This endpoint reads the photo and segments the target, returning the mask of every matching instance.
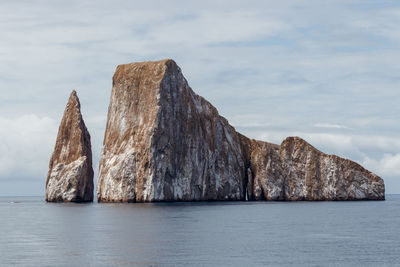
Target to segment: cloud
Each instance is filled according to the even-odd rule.
[[[275,35],[280,32],[284,31],[287,27],[283,21],[275,20],[272,18],[263,18],[259,11],[250,11],[246,10],[236,11],[220,11],[222,10],[212,11],[208,10],[193,13],[182,18],[178,17],[167,22],[150,28],[148,35],[149,39],[157,43],[163,43],[164,45],[180,43],[185,46],[198,47],[196,46],[223,44],[228,44],[234,42],[249,42]]]
[[[377,160],[366,157],[363,162],[364,166],[369,166],[370,169],[383,176],[394,177],[400,177],[400,153],[396,154],[386,154],[381,158]]]
[[[27,114],[14,118],[10,118],[0,117],[0,134],[1,138],[0,149],[0,179],[12,180],[15,179],[37,179],[41,176],[44,182],[47,174],[48,162],[51,155],[51,150],[55,143],[57,127],[55,121],[48,117],[40,117],[34,114]]]
[[[324,128],[341,129],[350,129],[350,128],[344,125],[335,124],[325,123],[318,123],[314,125],[315,127],[320,128]]]
[[[0,191],[1,195],[44,195],[44,186],[47,175],[49,160],[53,151],[57,135],[59,121],[61,118],[56,119],[45,116],[40,116],[36,114],[25,114],[15,117],[6,117],[0,116],[0,135],[1,139],[0,146]],[[97,176],[98,165],[105,125],[106,115],[92,116],[86,118],[83,114],[85,123],[89,130],[91,137],[94,171]]]

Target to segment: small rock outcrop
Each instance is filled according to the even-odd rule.
[[[158,61],[127,64],[118,66],[113,78],[113,84],[102,153],[100,161],[97,194],[98,201],[109,202],[193,201],[214,200],[342,200],[365,199],[384,199],[384,184],[382,179],[351,161],[320,152],[300,138],[288,138],[280,145],[250,139],[238,133],[218,111],[208,101],[194,93],[189,86],[180,69],[173,60]]]
[[[93,201],[93,180],[92,157],[90,135],[84,123],[80,109],[80,103],[76,91],[72,91],[65,109],[61,123],[59,127],[55,148],[50,160],[49,166],[49,170],[46,182],[46,201],[51,202],[88,202]]]

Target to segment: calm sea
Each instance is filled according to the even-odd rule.
[[[400,195],[388,195],[386,201],[328,202],[236,202],[125,204],[63,204],[45,203],[42,197],[0,197],[0,266],[7,266],[353,266],[400,266]]]

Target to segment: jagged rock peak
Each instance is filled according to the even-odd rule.
[[[84,202],[93,201],[93,180],[92,157],[90,135],[86,127],[81,114],[79,97],[74,89],[71,93],[67,104],[59,128],[55,148],[50,160],[48,173],[46,183],[46,201],[51,202]]]
[[[252,140],[238,133],[218,111],[208,101],[194,93],[189,86],[180,69],[173,60],[167,60],[126,64],[118,66],[114,76],[102,154],[100,161],[97,194],[98,201],[113,202],[178,201],[227,200],[321,200],[384,199],[384,184],[382,179],[353,162],[334,156],[327,155],[317,150],[300,138],[288,138],[280,146],[262,141]]]

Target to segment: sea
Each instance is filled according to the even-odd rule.
[[[400,266],[400,195],[387,195],[386,201],[341,201],[305,202],[209,202],[161,203],[95,203],[86,204],[64,203],[46,203],[43,197],[0,197],[0,266],[353,266]]]

